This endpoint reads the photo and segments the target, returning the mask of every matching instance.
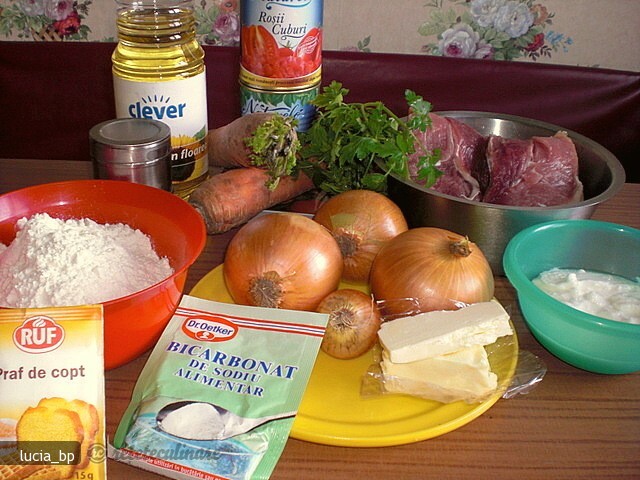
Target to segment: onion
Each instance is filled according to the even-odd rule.
[[[321,313],[326,313],[330,315],[326,331],[321,344],[321,350],[333,357],[341,359],[349,359],[357,357],[365,353],[372,348],[376,341],[381,321],[380,313],[372,297],[357,290],[345,288],[333,292],[323,299],[316,310]]]
[[[336,195],[320,206],[313,219],[330,230],[340,247],[344,261],[344,267],[343,278],[350,281],[363,282],[368,281],[372,263],[380,248],[388,241],[408,229],[407,223],[400,208],[392,201],[383,194],[367,190],[352,190]]]
[[[231,240],[226,251],[223,272],[226,285],[234,301],[239,304],[277,308],[314,311],[321,300],[338,287],[343,268],[340,250],[335,240],[327,230],[309,217],[291,213],[273,213],[256,217],[241,228]]]
[[[387,243],[381,250],[373,263],[370,280],[371,290],[376,300],[383,301],[385,315],[405,315],[402,299],[416,299],[418,311],[446,310],[457,309],[461,304],[468,304],[492,300],[494,293],[494,281],[491,268],[480,248],[463,236],[440,228],[422,227],[408,230]]]

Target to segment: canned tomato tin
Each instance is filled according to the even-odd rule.
[[[241,5],[241,60],[240,79],[243,84],[263,89],[298,89],[308,87],[321,81],[323,0],[242,0]]]
[[[298,120],[297,130],[301,132],[308,130],[315,116],[316,111],[314,106],[308,102],[315,98],[319,91],[319,84],[299,90],[282,90],[278,91],[270,90],[264,90],[248,86],[240,82],[241,109],[241,114],[246,115],[251,113],[260,112],[277,113],[286,117],[291,117]]]

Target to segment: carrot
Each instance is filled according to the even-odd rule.
[[[253,135],[259,125],[272,118],[274,114],[266,113],[255,113],[247,115],[241,116],[230,123],[208,131],[208,149],[209,163],[214,166],[229,168],[232,167],[247,167],[253,165],[250,156],[251,151],[249,146],[246,145],[246,139]]]
[[[260,168],[248,167],[228,170],[209,178],[195,189],[190,196],[189,201],[203,217],[209,234],[223,233],[248,221],[263,210],[296,197],[314,187],[310,178],[301,172],[297,177],[287,176],[281,178],[277,186],[272,190],[265,185],[269,174]]]
[[[228,124],[208,131],[208,152],[210,165],[216,167],[231,168],[256,166],[264,169],[271,174],[266,184],[273,189],[277,184],[279,178],[291,174],[296,163],[296,155],[299,145],[297,134],[295,128],[296,123],[294,119],[271,113],[258,113],[245,114]]]

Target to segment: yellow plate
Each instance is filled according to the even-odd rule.
[[[361,447],[371,447],[407,444],[432,438],[452,431],[468,423],[486,411],[501,398],[502,392],[510,383],[516,368],[518,353],[517,337],[514,332],[514,336],[504,337],[488,348],[490,364],[498,377],[499,390],[496,394],[484,402],[470,405],[463,402],[447,404],[401,395],[386,395],[370,397],[361,397],[360,392],[362,377],[373,361],[373,352],[352,360],[337,360],[320,351],[291,432],[293,438],[327,445]],[[203,277],[190,292],[192,296],[229,303],[233,301],[225,286],[221,264]],[[341,287],[356,287],[342,283]]]

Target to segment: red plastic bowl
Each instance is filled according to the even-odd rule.
[[[16,237],[15,223],[21,218],[44,212],[59,218],[90,218],[99,223],[123,223],[140,230],[149,236],[158,255],[167,257],[174,271],[173,275],[158,283],[134,294],[104,303],[105,339],[105,368],[110,369],[120,366],[136,358],[153,346],[173,314],[181,297],[189,268],[195,261],[203,249],[206,241],[206,229],[201,217],[193,207],[175,195],[156,188],[122,181],[102,180],[79,180],[38,185],[0,195],[0,243],[8,244]]]

